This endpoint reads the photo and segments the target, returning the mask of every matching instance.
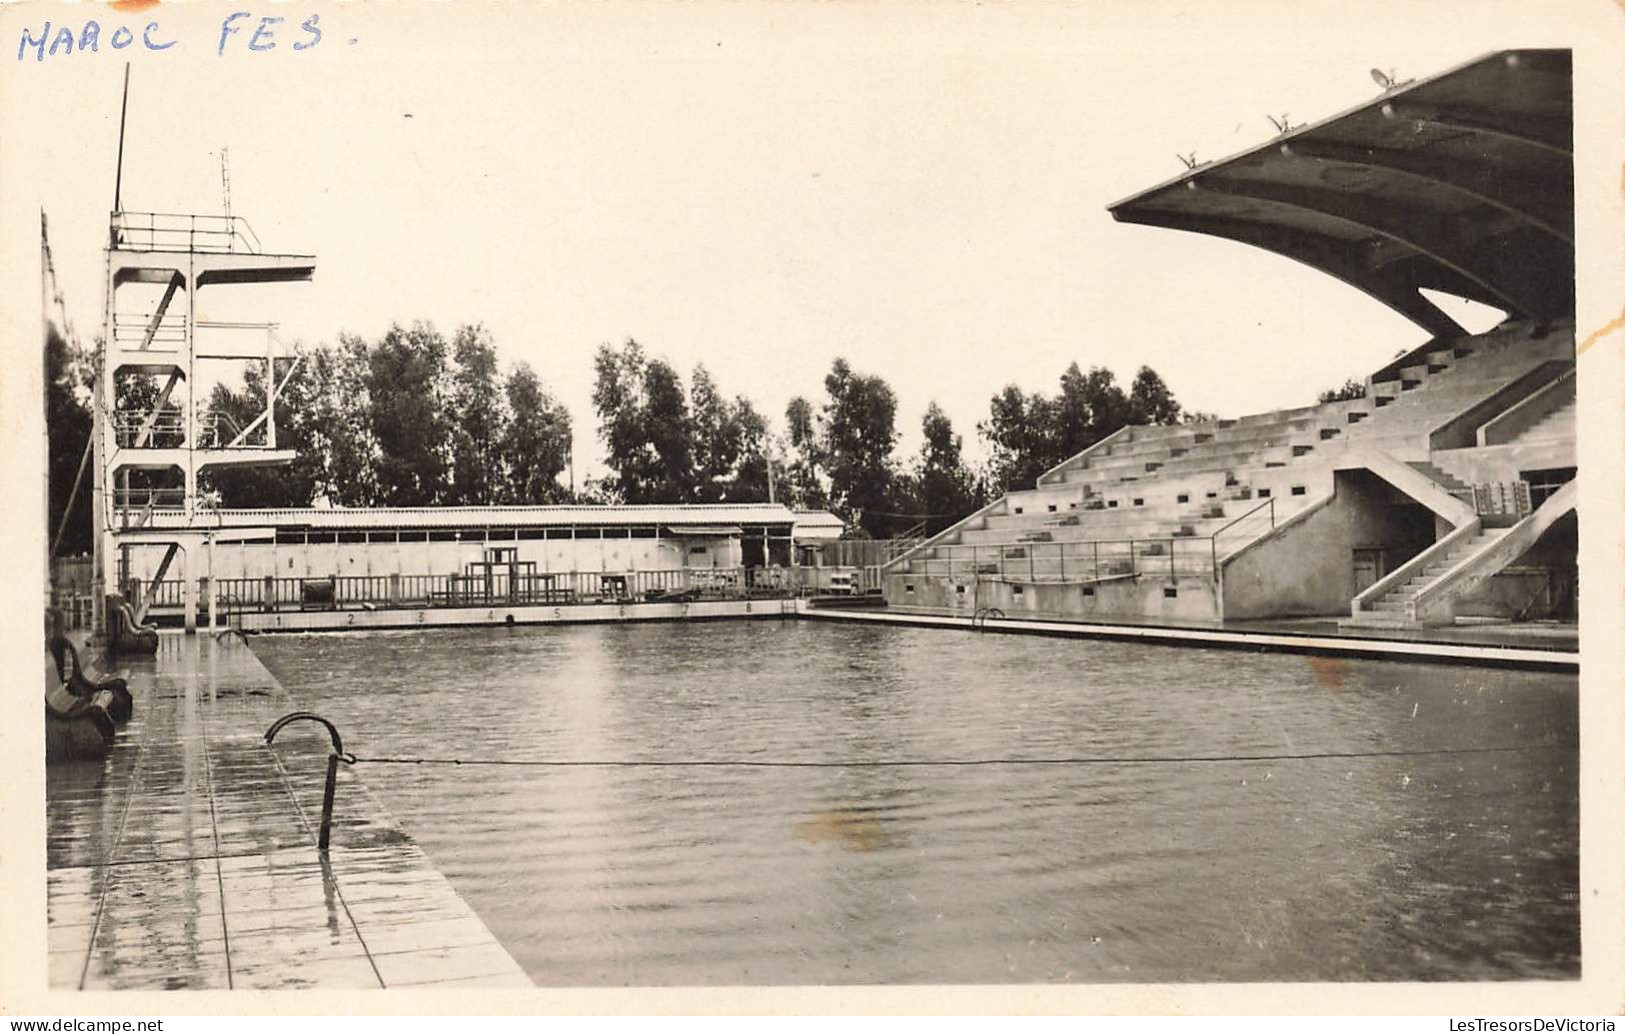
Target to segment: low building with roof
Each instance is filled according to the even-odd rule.
[[[226,598],[256,605],[264,601],[299,602],[304,582],[332,582],[340,598],[378,603],[455,592],[457,579],[527,577],[590,595],[636,595],[647,591],[761,584],[789,585],[785,572],[796,563],[796,542],[839,534],[841,521],[826,511],[794,511],[780,503],[741,504],[239,509],[209,511],[213,528],[198,566]],[[130,547],[125,588],[136,599],[161,570],[163,550],[156,546]],[[187,526],[180,510],[154,510],[145,525],[158,537],[170,526]],[[154,598],[158,607],[180,605],[179,584]]]

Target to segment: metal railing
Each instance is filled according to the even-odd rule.
[[[268,444],[267,424],[263,421],[241,441],[237,439],[243,435],[243,428],[229,413],[210,409],[198,413],[198,435],[200,448],[265,448]]]
[[[510,575],[506,573],[422,575],[395,574],[313,577],[262,576],[215,579],[212,591],[199,579],[198,606],[204,606],[210,590],[218,600],[229,600],[234,614],[306,609],[403,609],[521,605],[570,605],[615,602],[658,602],[674,598],[696,600],[784,598],[827,592],[828,568],[734,568],[611,572],[565,572]],[[167,578],[156,586],[153,608],[172,611],[183,606],[183,581]],[[879,566],[850,569],[852,593],[865,594],[882,587]],[[149,586],[134,578],[127,587],[130,598],[138,598]]]
[[[1054,542],[1039,537],[1016,542],[970,545],[937,545],[930,556],[904,561],[904,569],[911,574],[1043,583],[1085,583],[1132,576],[1211,576],[1218,568],[1221,556],[1275,528],[1275,500],[1271,496],[1208,536],[1176,533],[1125,538]]]
[[[932,557],[907,561],[904,568],[911,574],[1028,582],[1084,583],[1143,574],[1172,576],[1206,574],[1212,570],[1207,540],[1186,536],[1165,536],[1072,542],[1028,542],[1016,544],[937,546]]]
[[[1220,552],[1220,538],[1226,536],[1238,548],[1252,541],[1275,526],[1275,500],[1272,496],[1214,532],[1210,540],[1212,570],[1217,571]]]
[[[185,492],[183,488],[125,488],[113,487],[109,491],[115,508],[123,510],[130,509],[178,509],[184,505]]]
[[[166,408],[153,417],[151,413],[129,410],[114,412],[112,419],[117,443],[120,448],[182,448],[187,444],[184,413],[177,409]],[[264,448],[268,443],[267,425],[263,421],[239,443],[244,430],[229,413],[211,408],[198,411],[195,424],[198,448]],[[147,441],[138,445],[143,428],[148,429]]]
[[[115,412],[112,416],[116,442],[120,448],[179,448],[185,445],[185,425],[184,414],[178,410],[165,408],[154,417],[151,413],[127,410]],[[142,430],[148,427],[149,417],[151,424],[145,444],[137,445]]]
[[[1509,516],[1520,519],[1532,513],[1534,508],[1530,484],[1526,481],[1478,483],[1469,486],[1474,512],[1481,516]]]
[[[238,216],[137,212],[114,212],[109,220],[112,245],[123,250],[260,254],[261,243],[247,222]]]
[[[115,313],[113,320],[113,338],[116,344],[122,345],[135,344],[179,346],[184,345],[186,338],[186,316],[181,311],[158,316],[154,324],[155,313]],[[176,348],[159,348],[150,350],[162,352],[174,352]],[[148,339],[149,330],[152,336]]]

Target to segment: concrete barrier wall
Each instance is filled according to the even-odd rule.
[[[1134,576],[1092,584],[1028,583],[989,580],[984,578],[891,574],[886,577],[885,594],[890,606],[933,610],[970,618],[980,609],[995,607],[1012,617],[1044,617],[1074,620],[1143,620],[1216,621],[1220,613],[1213,583],[1205,577]]]
[[[719,618],[778,618],[795,616],[798,601],[788,599],[700,601],[685,603],[629,603],[562,606],[539,605],[502,607],[434,608],[368,611],[287,611],[266,614],[250,613],[241,615],[241,628],[248,632],[336,631],[391,628],[500,626],[509,624],[520,625],[692,620]]]

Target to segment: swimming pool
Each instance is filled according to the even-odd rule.
[[[543,762],[661,762],[657,765],[362,765],[358,770],[538,984],[564,986],[974,982],[1534,979],[1579,975],[1577,677],[1563,674],[799,621],[753,621],[256,637],[252,645],[293,699],[337,721],[355,754]],[[705,764],[742,761],[798,764],[792,768]]]

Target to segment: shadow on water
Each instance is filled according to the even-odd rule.
[[[1571,675],[1024,637],[968,636],[918,629],[746,622],[264,637],[253,645],[298,705],[334,718],[356,754],[543,762],[794,762],[804,767],[363,765],[358,769],[540,985],[1566,978],[1578,975],[1577,680]],[[1040,759],[1220,758],[1240,754],[1260,761],[1033,764]],[[891,766],[884,761],[998,760],[977,766]]]

